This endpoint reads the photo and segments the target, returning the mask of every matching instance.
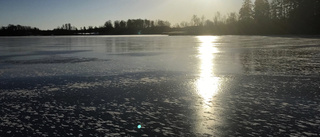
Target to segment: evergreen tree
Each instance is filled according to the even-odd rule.
[[[256,33],[254,28],[253,19],[253,6],[251,0],[244,0],[244,2],[239,12],[239,28],[240,34],[252,34]]]
[[[269,30],[271,23],[270,25],[269,19],[270,21],[270,6],[268,0],[255,0],[254,7],[254,15],[253,15],[256,27],[256,31],[258,31],[258,33],[264,33],[262,34],[269,33],[270,29]]]
[[[253,6],[251,0],[244,0],[244,2],[239,12],[240,17],[239,15],[240,22],[241,21],[250,22],[253,18]]]
[[[254,18],[257,23],[261,23],[267,21],[269,19],[270,15],[270,6],[268,0],[255,0],[254,7]]]

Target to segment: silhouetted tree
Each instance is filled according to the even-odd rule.
[[[229,24],[234,24],[234,26],[236,22],[237,24],[238,20],[238,16],[235,12],[231,12],[233,13],[228,14],[228,16],[226,20],[226,23]]]
[[[215,25],[217,25],[221,23],[222,23],[221,18],[221,13],[220,12],[216,12],[214,16],[214,19],[213,20]]]
[[[125,21],[121,20],[120,23],[120,28],[126,28],[127,24],[126,26],[127,23]]]
[[[214,26],[214,22],[210,20],[206,20],[204,24],[206,27],[210,27]]]
[[[268,0],[255,0],[254,9],[254,18],[257,23],[260,23],[265,22],[269,19],[270,15],[269,17],[270,13],[270,6]]]
[[[189,23],[185,21],[183,21],[180,23],[180,27],[185,27],[189,26]]]
[[[239,12],[240,17],[239,15],[240,22],[241,21],[248,22],[252,21],[253,17],[253,6],[251,0],[244,0],[244,2]]]
[[[151,27],[151,21],[146,19],[144,21],[144,28],[148,28]]]
[[[201,22],[199,17],[196,16],[198,15],[193,15],[191,21],[192,25],[195,26],[199,26]]]
[[[270,21],[270,6],[268,0],[255,0],[254,7],[254,13],[253,15],[256,27],[256,31],[259,31],[256,33],[268,33],[270,32],[270,28],[269,28],[271,24],[269,23]]]
[[[243,34],[251,34],[255,33],[255,28],[253,22],[253,5],[251,1],[252,0],[244,0],[243,4],[239,12],[239,29],[242,35]]]
[[[104,27],[107,29],[112,29],[113,27],[111,20],[109,20],[105,22]]]
[[[160,20],[156,20],[155,26],[160,27],[165,27],[163,26],[170,27],[171,24],[167,21]]]

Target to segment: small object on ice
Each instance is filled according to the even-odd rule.
[[[142,127],[140,124],[136,127],[139,129]]]

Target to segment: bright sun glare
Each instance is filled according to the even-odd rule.
[[[219,52],[215,44],[214,44],[217,39],[217,37],[213,36],[198,36],[197,38],[201,43],[199,47],[198,48],[199,57],[200,61],[201,62],[199,67],[200,71],[200,76],[196,84],[198,92],[199,95],[204,99],[204,103],[206,104],[210,102],[211,98],[216,94],[217,94],[219,87],[219,77],[216,77],[213,72],[214,66],[213,60],[215,57],[215,53]]]

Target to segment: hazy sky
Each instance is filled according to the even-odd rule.
[[[215,12],[219,11],[223,14],[231,12],[238,12],[242,4],[242,0],[0,0],[0,26],[5,26],[9,24],[18,24],[36,27],[43,29],[53,29],[65,23],[70,23],[74,26],[78,27],[89,26],[102,26],[106,20],[118,20],[137,19],[137,18],[154,20],[159,19],[169,21],[173,25],[182,21],[190,21],[193,14],[200,16],[204,15],[206,18],[212,20]]]

